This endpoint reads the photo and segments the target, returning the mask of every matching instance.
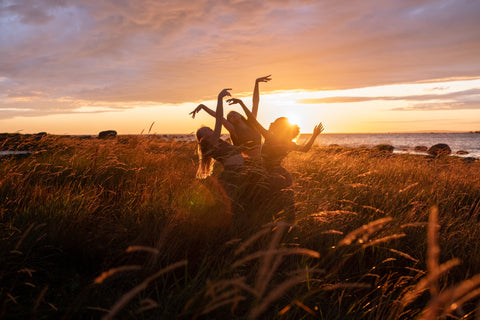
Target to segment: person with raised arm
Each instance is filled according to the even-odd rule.
[[[293,182],[290,174],[282,165],[283,159],[292,151],[308,152],[311,148],[315,140],[322,131],[323,133],[324,128],[322,123],[316,125],[308,142],[303,145],[297,145],[293,140],[299,135],[300,131],[299,126],[290,124],[286,117],[280,117],[271,123],[268,130],[263,127],[256,119],[251,112],[240,99],[233,98],[226,100],[230,105],[235,104],[240,104],[246,114],[250,123],[254,127],[261,133],[264,138],[261,155],[263,165],[268,174],[268,183],[270,187],[268,191],[273,194],[279,192],[283,192],[282,199],[284,203],[283,207],[287,215],[288,220],[294,220],[294,206],[293,191],[289,190]]]
[[[223,118],[223,97],[230,96],[229,89],[224,89],[218,94],[216,113],[216,117],[214,129],[205,126],[200,128],[196,131],[196,137],[198,144],[199,166],[197,173],[197,178],[205,178],[211,175],[214,161],[220,162],[224,168],[223,172],[227,172],[234,167],[242,166],[244,164],[244,160],[237,147],[220,138]]]
[[[260,160],[261,154],[261,135],[250,123],[246,118],[236,111],[232,111],[227,114],[227,119],[222,117],[222,123],[229,133],[233,144],[239,147],[241,152],[247,161],[255,163]],[[259,103],[259,82],[267,82],[271,80],[271,75],[256,78],[253,95],[253,101],[251,113],[255,118],[257,116]],[[194,119],[196,114],[202,110],[206,111],[210,116],[217,117],[217,113],[203,104],[200,104],[190,113]]]
[[[231,144],[221,138],[221,133],[223,117],[223,97],[230,96],[229,89],[223,89],[218,95],[216,113],[216,117],[214,129],[205,126],[200,128],[196,132],[196,137],[198,145],[197,151],[199,160],[199,164],[196,177],[200,179],[204,179],[212,175],[214,162],[222,163],[223,169],[217,179],[212,182],[218,181],[223,199],[226,206],[228,215],[232,217],[236,223],[243,218],[242,209],[243,211],[242,198],[242,189],[245,185],[245,179],[246,173],[244,163],[244,159],[238,147]]]

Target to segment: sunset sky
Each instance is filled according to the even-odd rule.
[[[258,119],[266,126],[278,116],[287,116],[305,132],[310,132],[316,123],[322,122],[328,132],[480,131],[480,1],[476,0],[309,0],[223,1],[201,0],[192,1],[116,0],[0,0],[0,132],[33,133],[43,131],[55,134],[95,134],[102,130],[115,129],[120,134],[134,134],[147,131],[153,122],[152,133],[191,133],[201,125],[213,125],[213,119],[201,113],[194,120],[187,114],[202,102],[214,109],[217,93],[224,88],[233,88],[232,95],[243,99],[249,107],[255,78],[271,74],[272,81],[260,85],[261,98]],[[227,106],[226,111],[240,108]]]

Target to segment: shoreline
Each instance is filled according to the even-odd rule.
[[[370,149],[379,148],[381,149],[386,147],[391,154],[407,154],[430,157],[426,150],[433,145],[431,140],[430,143],[407,144],[409,141],[399,144],[394,143],[390,140],[375,140],[371,137],[402,136],[402,134],[385,133],[377,134],[332,134],[326,133],[319,137],[316,141],[314,145],[320,147],[368,148]],[[95,140],[100,139],[95,135],[53,135],[42,132],[35,134],[14,134],[0,133],[0,143],[3,145],[0,148],[0,157],[11,156],[27,156],[48,148],[49,141],[65,138],[79,140]],[[182,142],[195,142],[195,136],[192,134],[143,134],[139,135],[117,135],[116,137],[107,139],[118,139],[143,138]],[[480,159],[480,149],[458,148],[448,142],[441,142],[448,145],[451,149],[449,156],[453,156],[471,161]],[[301,134],[297,140],[297,144],[303,144],[311,134]],[[372,138],[369,140],[358,140],[352,139],[364,135]],[[337,141],[330,138],[339,136],[348,138]],[[419,146],[425,148],[425,151],[414,150]],[[228,134],[222,134],[223,139],[229,139]],[[458,134],[476,135],[476,133],[453,133]],[[427,135],[431,133],[415,133],[415,135]],[[451,133],[433,133],[434,135],[451,134]],[[336,143],[328,143],[332,141]]]

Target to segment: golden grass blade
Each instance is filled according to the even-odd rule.
[[[279,311],[278,315],[282,316],[288,312],[292,307],[291,303],[290,305],[289,303],[288,305],[284,307],[284,308]]]
[[[331,291],[339,289],[367,289],[372,287],[370,284],[366,283],[356,282],[358,283],[341,283],[331,284],[327,284],[321,287],[322,290],[327,291]]]
[[[403,193],[413,188],[418,185],[420,184],[417,182],[414,183],[398,191],[398,193]]]
[[[248,319],[257,319],[262,313],[266,311],[269,305],[274,301],[278,299],[288,290],[295,285],[301,282],[307,277],[303,274],[292,278],[283,282],[269,293],[261,302],[260,304],[252,308],[249,315],[248,314]]]
[[[137,270],[140,270],[142,267],[138,265],[125,265],[127,266],[123,266],[115,268],[109,269],[108,271],[102,272],[100,276],[99,276],[94,279],[94,284],[99,284],[106,280],[108,278],[117,273],[121,272]]]
[[[394,249],[390,249],[388,250],[399,255],[403,257],[416,263],[420,261],[419,260],[414,258],[408,254],[398,250]]]
[[[35,223],[31,223],[28,228],[24,231],[21,237],[17,243],[14,248],[14,250],[18,250],[21,244],[24,240],[35,225]]]
[[[406,292],[401,300],[402,305],[404,307],[412,302],[426,290],[429,289],[431,283],[437,281],[440,276],[448,271],[452,268],[460,264],[460,259],[452,259],[443,264],[439,266],[436,274],[427,273],[427,276],[421,279],[413,289]]]
[[[238,277],[232,279],[216,281],[217,282],[211,282],[211,281],[207,279],[207,281],[206,285],[207,289],[205,293],[206,297],[207,296],[215,297],[216,293],[228,287],[238,287],[243,289],[253,294],[253,295],[257,295],[257,292],[252,288],[245,283],[246,278],[244,277]]]
[[[477,297],[480,296],[480,288],[478,288],[469,292],[464,296],[460,299],[450,305],[450,307],[451,311],[455,310],[463,305],[464,303]]]
[[[40,305],[40,304],[44,298],[45,295],[49,287],[46,285],[42,290],[36,300],[34,304],[34,306],[32,310],[32,313],[35,314],[37,310]]]
[[[387,218],[382,218],[369,223],[358,228],[346,235],[344,239],[341,240],[338,244],[338,246],[342,246],[349,245],[361,235],[365,234],[369,235],[382,228],[385,224],[389,223],[393,219],[390,217],[385,217]]]
[[[239,255],[241,253],[247,249],[245,248],[247,248],[262,236],[271,232],[271,229],[269,228],[265,228],[256,233],[243,243],[235,252],[235,256]]]
[[[329,230],[321,232],[321,234],[334,234],[343,235],[344,233],[340,231],[336,230],[332,230],[334,229],[330,230]]]
[[[364,205],[360,206],[363,208],[372,210],[376,212],[377,213],[384,213],[384,211],[379,209],[372,206]]]
[[[230,304],[239,304],[237,303],[246,299],[246,298],[242,296],[238,296],[238,295],[230,299],[222,301],[216,304],[204,309],[201,314],[207,314],[212,311],[222,306]]]
[[[296,298],[293,303],[311,315],[315,316],[316,314],[313,310],[298,300]]]
[[[462,301],[461,297],[467,297],[468,295],[468,300],[476,297],[480,295],[480,290],[474,290],[476,286],[480,286],[480,274],[478,274],[473,277],[460,283],[460,284],[452,288],[446,290],[442,292],[431,300],[425,309],[420,319],[429,320],[433,320],[438,319],[439,313],[442,314],[451,310],[452,309],[454,310],[458,308],[463,304],[459,303]]]
[[[266,275],[271,267],[271,263],[274,257],[277,253],[280,242],[287,229],[291,225],[281,222],[276,224],[274,233],[267,249],[261,256],[260,264],[255,283],[255,289],[262,297],[264,293],[268,284],[266,280]]]
[[[331,210],[329,211],[322,211],[315,213],[309,215],[312,217],[322,217],[326,215],[341,215],[345,214],[358,215],[358,213],[352,211],[342,210]]]
[[[240,278],[235,278],[227,280],[223,280],[219,281],[213,283],[208,280],[207,281],[207,290],[205,294],[205,295],[214,297],[216,293],[217,292],[229,286],[237,287],[246,291],[250,293],[255,296],[258,296],[258,292],[256,290],[245,283],[246,278],[244,277],[238,277]]]
[[[109,312],[110,310],[104,308],[96,307],[86,307],[86,309],[99,311],[104,312]]]
[[[23,268],[19,270],[18,269],[17,273],[27,273],[31,279],[31,276],[32,278],[34,272],[36,272],[36,270],[28,268]]]
[[[112,307],[109,313],[102,318],[103,320],[113,319],[118,312],[135,296],[146,288],[150,282],[154,280],[163,274],[183,266],[187,264],[186,259],[181,261],[177,262],[166,267],[160,270],[153,275],[144,280],[143,282],[122,296]]]
[[[372,246],[382,243],[390,241],[390,240],[402,238],[406,236],[407,235],[403,233],[401,234],[396,234],[373,240],[370,241],[362,245],[362,248],[366,248]]]
[[[17,299],[16,301],[15,297],[13,297],[10,293],[6,293],[7,296],[10,300],[16,304],[18,304]]]
[[[129,246],[126,250],[127,254],[128,253],[139,251],[142,251],[149,252],[155,255],[157,255],[161,252],[156,248],[145,246]]]
[[[151,131],[153,126],[155,123],[155,121],[153,121],[149,128],[148,133],[149,135]]]
[[[356,175],[358,176],[356,177],[364,177],[372,174],[378,172],[375,170],[371,171],[368,171],[364,173]]]
[[[439,271],[439,260],[440,248],[438,244],[438,232],[439,228],[438,221],[438,207],[435,206],[431,208],[429,218],[429,222],[427,230],[427,245],[428,243],[427,252],[427,270],[430,275],[436,275]],[[430,292],[433,297],[438,293],[438,285],[436,281],[430,281]]]
[[[232,296],[236,295],[239,291],[238,289],[234,287],[235,288],[225,291],[224,291],[218,294],[212,295],[212,301],[211,299],[210,303],[216,303],[219,301],[221,301],[231,297]]]
[[[368,188],[372,186],[366,184],[360,183],[354,183],[347,185],[353,188]]]
[[[53,309],[51,310],[58,311],[58,308],[51,303],[47,303],[49,302],[46,303]]]
[[[233,265],[232,263],[231,269],[236,268],[244,264],[249,261],[257,259],[267,255],[283,255],[281,256],[290,255],[302,255],[309,256],[313,258],[319,258],[320,254],[316,251],[308,249],[302,248],[283,248],[274,250],[267,251],[258,251],[251,254],[242,259],[237,261]]]
[[[248,285],[244,282],[239,282],[234,284],[241,289],[242,289],[252,294],[253,296],[258,297],[259,297],[259,293],[253,288]]]
[[[422,275],[426,274],[426,271],[410,267],[405,267],[405,269],[412,271],[417,273],[417,275]]]
[[[223,302],[229,300],[234,299],[237,295],[238,297],[240,292],[237,287],[236,289],[234,286],[234,288],[227,291],[225,291],[220,294],[213,296],[213,299],[209,301],[209,302],[204,308],[204,310],[201,314],[206,313],[205,309],[209,309],[214,305],[219,305],[217,304],[223,305]],[[209,312],[216,308],[214,308],[207,312]],[[243,296],[240,297],[244,298]]]
[[[401,228],[414,227],[421,227],[428,226],[428,222],[415,222],[413,223],[409,223],[403,224],[400,226]]]
[[[139,303],[144,306],[141,307],[139,308],[134,312],[137,314],[141,313],[144,311],[145,311],[159,307],[158,303],[153,300],[149,298],[146,298]]]

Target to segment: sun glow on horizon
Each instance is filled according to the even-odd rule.
[[[259,112],[259,120],[265,119],[263,123],[270,121],[279,116],[287,116],[291,122],[299,125],[302,133],[312,132],[314,126],[322,121],[325,127],[325,132],[338,133],[357,133],[425,131],[464,131],[477,130],[480,117],[480,78],[449,81],[402,84],[339,90],[309,91],[301,91],[295,90],[262,95],[261,108]]]
[[[307,91],[296,90],[269,92],[261,91],[258,120],[267,130],[270,123],[279,117],[287,117],[290,123],[299,125],[302,133],[311,133],[315,125],[322,122],[326,133],[357,133],[429,131],[478,131],[480,120],[480,78],[477,79],[391,85],[341,90]],[[54,134],[94,134],[106,129],[114,129],[120,134],[138,134],[146,131],[153,121],[152,133],[188,134],[193,132],[202,125],[214,126],[214,118],[201,111],[194,120],[188,115],[199,103],[195,102],[176,105],[156,104],[152,102],[120,103],[121,102],[88,104],[84,101],[74,101],[76,108],[53,114],[33,114],[34,109],[7,107],[0,110],[0,125],[4,131],[13,132],[33,133],[43,131]],[[250,108],[251,103],[251,93],[237,96]],[[231,110],[242,112],[241,107],[224,104],[224,115]],[[202,102],[212,109],[216,107],[216,100]]]

